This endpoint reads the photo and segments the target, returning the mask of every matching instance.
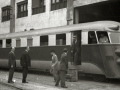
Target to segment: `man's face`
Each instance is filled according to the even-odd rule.
[[[52,51],[50,54],[53,55]]]
[[[31,48],[27,47],[27,51],[30,51],[30,49]]]
[[[15,50],[15,48],[12,48],[13,53]]]

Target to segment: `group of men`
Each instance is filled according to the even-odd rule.
[[[31,59],[28,52],[29,52],[30,48],[28,46],[22,54],[20,60],[20,65],[22,66],[23,72],[23,76],[22,83],[28,83],[26,80],[28,71],[28,67],[31,67]],[[13,78],[14,70],[16,66],[16,60],[15,53],[15,49],[13,46],[10,52],[8,57],[9,61],[8,64],[9,62],[9,72],[8,83],[14,83],[12,79]]]
[[[51,50],[52,60],[51,72],[53,75],[55,82],[55,86],[58,86],[60,81],[61,81],[61,87],[63,88],[67,88],[66,84],[65,86],[66,75],[68,68],[68,59],[67,54],[68,52],[66,48],[65,49],[64,47],[63,52],[60,59],[60,63],[58,63],[58,58],[54,50]]]
[[[56,81],[55,86],[58,86],[61,79],[61,87],[66,88],[68,87],[65,85],[65,80],[66,80],[65,78],[68,67],[68,59],[67,54],[68,52],[66,48],[64,48],[63,51],[62,56],[61,54],[60,65],[58,64],[58,60],[57,55],[56,55],[54,50],[51,50],[52,60],[52,71],[51,71],[54,77],[55,83]],[[31,59],[29,53],[30,48],[28,46],[23,52],[20,59],[20,65],[21,65],[23,70],[23,74],[22,83],[28,83],[26,80],[28,71],[28,67],[31,67]],[[8,61],[9,65],[9,72],[8,83],[14,83],[12,79],[13,79],[14,70],[16,66],[16,60],[15,53],[15,49],[13,46],[9,54],[9,63]]]

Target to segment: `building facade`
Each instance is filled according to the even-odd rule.
[[[67,8],[66,4],[67,0],[15,0],[15,32],[20,32],[25,30],[36,29],[40,29],[54,27],[62,26],[67,25],[67,14],[70,14],[70,13],[67,13]],[[9,11],[5,11],[4,13],[3,9],[9,7],[7,8],[11,7],[11,8],[9,9],[13,9],[11,6],[11,0],[7,0],[6,3],[4,0],[0,0],[0,18],[0,34],[9,33],[10,31],[10,20],[9,18],[5,20],[3,17],[3,13],[7,14],[8,18],[10,15]],[[74,9],[75,7],[79,7],[81,6],[90,4],[95,3],[106,1],[107,0],[73,0],[73,5]],[[40,8],[41,6],[41,11],[39,13],[39,9],[36,8]],[[68,2],[72,1],[72,0],[68,0]],[[73,14],[70,16],[73,17]],[[43,9],[45,10],[42,11],[42,9]],[[40,4],[41,2],[41,5]]]

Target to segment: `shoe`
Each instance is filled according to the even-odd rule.
[[[66,86],[60,86],[63,88],[69,88]]]
[[[27,82],[21,82],[24,83],[29,83]]]
[[[12,81],[8,81],[8,83],[15,83]]]
[[[59,86],[59,84],[55,84],[55,86]]]

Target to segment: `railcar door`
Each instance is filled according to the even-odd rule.
[[[71,51],[71,60],[72,64],[77,65],[81,65],[81,31],[75,31],[73,32],[72,33],[72,38]]]

